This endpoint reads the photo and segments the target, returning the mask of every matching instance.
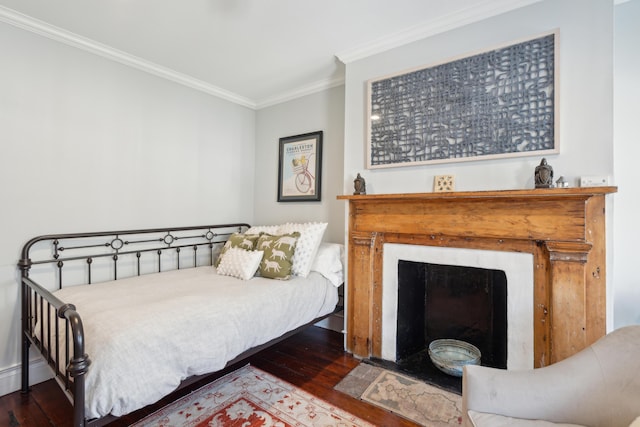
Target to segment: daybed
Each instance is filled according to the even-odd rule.
[[[238,361],[333,313],[338,303],[338,287],[342,281],[341,245],[320,244],[327,223],[306,223],[248,229],[248,224],[238,224],[39,236],[24,245],[19,266],[22,271],[22,390],[29,391],[29,349],[32,343],[39,350],[74,406],[74,426],[98,426],[152,403],[175,390]]]

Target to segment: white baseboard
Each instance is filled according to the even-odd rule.
[[[20,390],[21,386],[21,365],[19,364],[0,371],[0,396],[2,396]],[[36,384],[47,380],[53,377],[51,370],[42,358],[30,360],[30,373],[29,377],[30,381],[30,385]]]

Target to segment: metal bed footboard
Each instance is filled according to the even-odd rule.
[[[22,392],[29,392],[29,350],[32,345],[39,351],[74,407],[74,426],[103,425],[99,420],[87,420],[85,416],[85,398],[84,375],[89,368],[91,361],[84,348],[85,339],[81,317],[73,306],[58,299],[52,292],[63,287],[120,279],[132,276],[212,264],[221,246],[231,233],[245,231],[250,225],[242,223],[202,226],[48,235],[36,237],[25,244],[18,265],[21,271],[22,323]]]

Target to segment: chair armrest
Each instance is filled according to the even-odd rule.
[[[568,423],[588,425],[595,419],[601,418],[607,402],[603,376],[592,350],[588,348],[570,358],[547,367],[532,370],[510,371],[479,366],[466,366],[463,371],[463,418],[467,425],[471,425],[467,411],[471,410],[525,419],[542,419],[558,423]]]

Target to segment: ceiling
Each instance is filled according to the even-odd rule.
[[[248,107],[257,109],[344,83],[344,64],[407,43],[540,1],[534,0],[217,0],[0,0],[0,20],[62,42],[109,58]]]

